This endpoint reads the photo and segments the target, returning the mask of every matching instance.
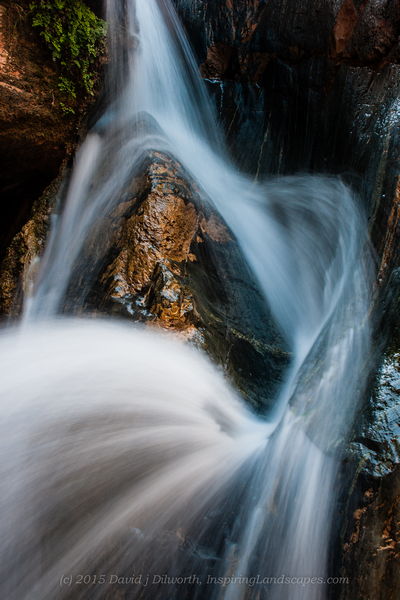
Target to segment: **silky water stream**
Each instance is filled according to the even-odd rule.
[[[366,221],[357,200],[339,179],[300,175],[257,184],[238,172],[227,153],[188,43],[169,0],[108,0],[107,11],[111,59],[105,84],[108,106],[87,137],[77,155],[62,214],[55,219],[32,295],[27,299],[21,325],[5,328],[0,335],[1,418],[1,596],[10,600],[69,598],[126,598],[160,600],[318,600],[327,598],[327,570],[338,468],[343,447],[365,386],[370,340],[368,317],[371,272]],[[204,200],[212,205],[231,230],[290,349],[291,361],[272,411],[256,417],[207,357],[170,337],[131,324],[99,319],[80,319],[65,315],[67,290],[75,285],[80,257],[89,238],[102,233],[99,224],[113,210],[151,150],[171,155],[195,182]],[[79,311],[87,289],[76,285],[74,313]],[[87,264],[85,273],[96,275]]]

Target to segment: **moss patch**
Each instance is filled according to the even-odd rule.
[[[99,56],[104,52],[104,40],[106,28],[105,22],[96,16],[88,6],[81,0],[38,0],[30,2],[29,6],[33,27],[37,28],[59,69],[59,75],[58,86],[62,96],[61,108],[67,113],[74,113],[78,98],[93,95],[97,77],[97,68]]]

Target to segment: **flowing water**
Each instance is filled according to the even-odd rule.
[[[315,600],[327,597],[327,569],[339,459],[365,385],[369,348],[368,318],[370,275],[365,220],[356,200],[341,181],[326,177],[297,176],[256,184],[238,172],[230,160],[186,38],[168,0],[109,0],[107,7],[111,60],[106,82],[108,106],[79,150],[62,213],[55,220],[33,293],[26,301],[22,327],[5,329],[0,338],[2,397],[1,443],[3,447],[1,541],[3,598],[110,598],[250,600],[262,599]],[[119,202],[152,149],[174,156],[230,228],[289,346],[293,358],[272,412],[257,418],[202,355],[165,336],[130,325],[99,320],[59,319],[59,313],[78,312],[96,275],[96,265],[85,265],[85,285],[77,285],[85,246],[101,233],[101,223]],[[74,307],[66,301],[69,289],[74,288]],[[117,582],[117,575],[129,578]]]

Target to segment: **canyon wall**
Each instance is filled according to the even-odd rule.
[[[297,3],[287,0],[199,1],[174,0],[196,50],[200,68],[215,99],[215,106],[224,124],[230,148],[238,164],[259,178],[271,174],[305,171],[338,174],[356,190],[367,210],[377,261],[377,275],[375,295],[375,334],[374,339],[376,372],[354,430],[354,434],[343,468],[343,490],[340,509],[343,518],[335,523],[336,546],[333,550],[332,569],[349,577],[350,585],[332,587],[332,598],[370,600],[395,598],[399,588],[400,448],[400,361],[398,332],[400,259],[400,167],[399,159],[400,89],[400,3],[396,0],[303,0]]]

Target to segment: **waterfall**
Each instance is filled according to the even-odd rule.
[[[340,180],[321,176],[293,176],[255,184],[237,171],[230,159],[187,40],[169,0],[107,0],[111,60],[106,81],[107,107],[78,152],[63,211],[55,220],[33,294],[26,302],[23,328],[5,329],[0,339],[2,392],[1,443],[3,447],[1,540],[3,598],[106,598],[114,584],[130,598],[193,600],[321,600],[327,597],[328,553],[341,453],[366,383],[370,338],[368,317],[371,273],[365,218],[356,198]],[[66,304],[67,291],[79,279],[80,259],[89,239],[100,236],[103,219],[113,210],[152,149],[173,156],[199,188],[201,196],[216,209],[234,236],[291,350],[292,360],[272,412],[257,418],[204,356],[164,336],[125,324],[96,320],[58,318],[59,313],[78,311],[96,274],[95,265],[85,265],[86,286],[75,286],[75,307]]]

